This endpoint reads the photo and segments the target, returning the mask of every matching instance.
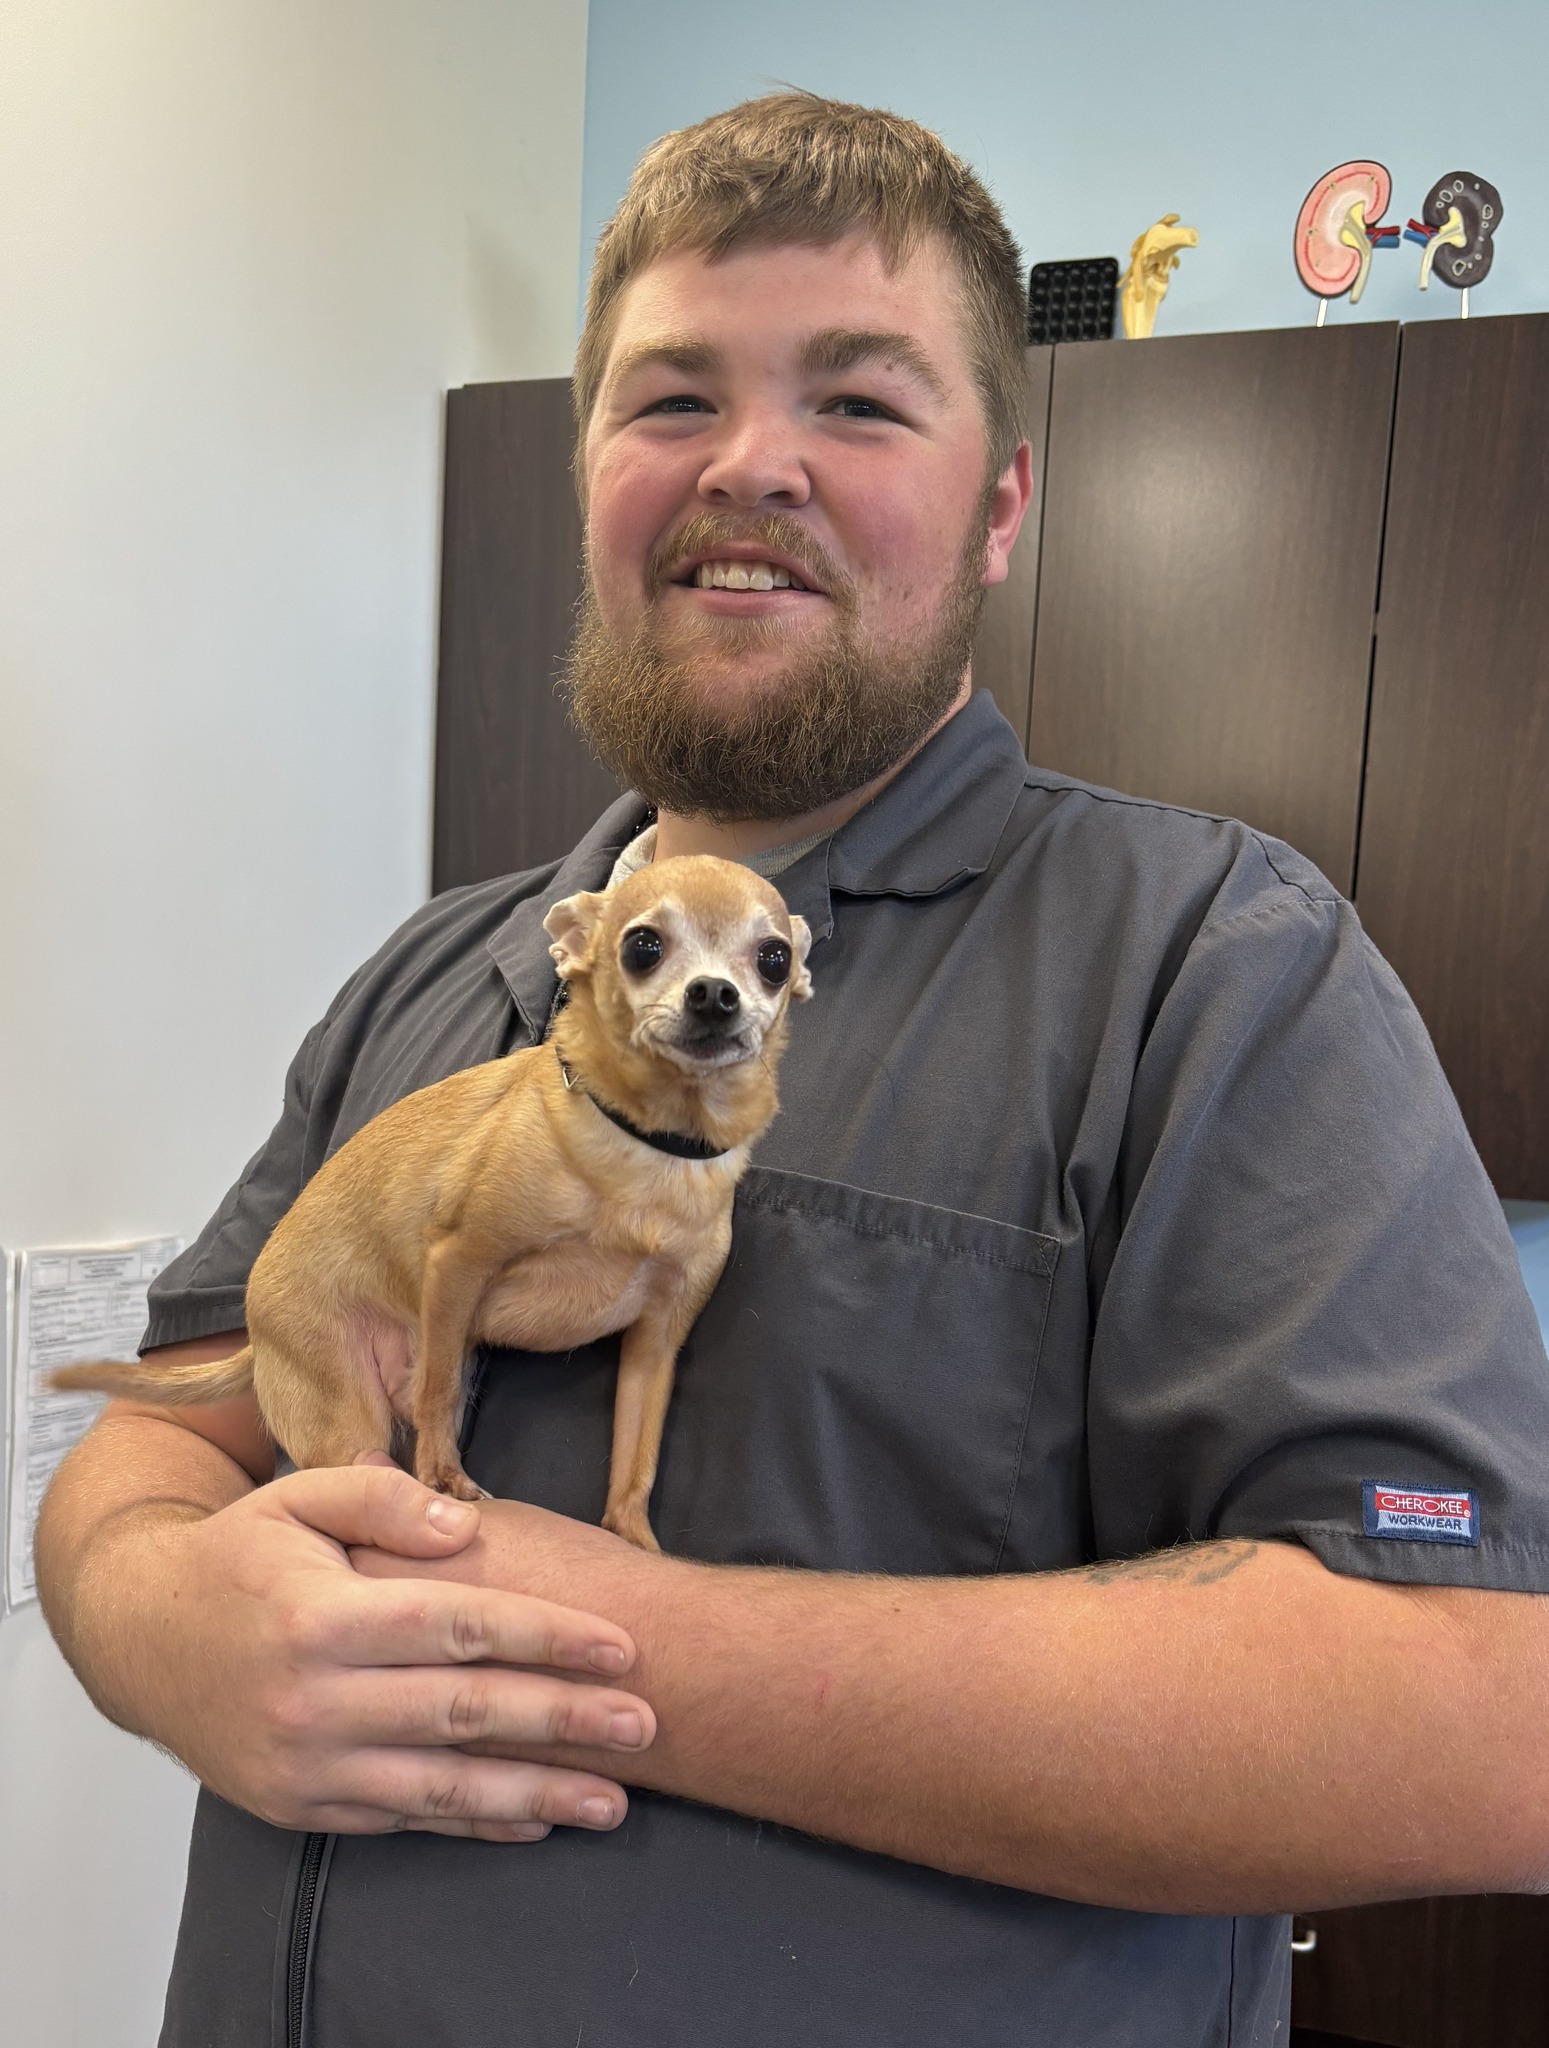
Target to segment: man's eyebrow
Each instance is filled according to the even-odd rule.
[[[806,340],[801,353],[801,368],[808,373],[839,373],[869,362],[883,362],[905,371],[945,403],[950,396],[944,379],[926,352],[913,337],[899,331],[834,328],[817,331]]]
[[[612,366],[607,380],[611,387],[644,369],[662,367],[689,376],[709,375],[721,369],[724,361],[722,352],[706,341],[669,336],[637,343],[623,350]]]

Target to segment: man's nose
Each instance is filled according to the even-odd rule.
[[[771,505],[783,508],[806,504],[812,491],[799,448],[796,430],[789,418],[772,409],[748,413],[727,420],[718,433],[699,480],[699,495],[707,504],[749,511]]]

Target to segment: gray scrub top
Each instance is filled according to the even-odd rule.
[[[813,930],[814,999],[795,1015],[780,1111],[738,1192],[731,1261],[683,1352],[652,1515],[667,1550],[716,1561],[916,1575],[1046,1571],[1217,1536],[1297,1540],[1334,1570],[1388,1580],[1549,1591],[1549,1367],[1504,1221],[1412,1005],[1340,896],[1301,856],[1238,823],[1125,797],[1029,767],[1008,724],[978,695],[871,805],[779,879]],[[1290,1996],[1286,1921],[1131,1914],[969,1881],[645,1792],[614,1836],[560,1830],[534,1849],[421,1836],[298,1838],[201,1795],[164,2044],[248,2043],[673,2048],[684,2043],[1196,2048],[1272,2041]],[[348,982],[291,1067],[281,1121],[196,1243],[154,1283],[147,1346],[239,1326],[246,1273],[275,1221],[326,1156],[386,1104],[453,1071],[541,1039],[556,990],[541,918],[562,896],[601,885],[646,811],[623,798],[563,863],[434,899]],[[595,1521],[604,1504],[616,1342],[559,1355],[483,1353],[464,1447],[468,1470],[491,1490]]]

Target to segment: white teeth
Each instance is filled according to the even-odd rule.
[[[715,561],[701,563],[695,571],[694,580],[700,589],[720,588],[742,591],[751,590],[763,592],[774,588],[804,590],[807,586],[793,573],[784,568],[761,562]]]

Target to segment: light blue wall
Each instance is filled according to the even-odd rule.
[[[1319,174],[1349,157],[1377,157],[1395,176],[1389,220],[1416,214],[1431,183],[1453,168],[1475,171],[1500,187],[1506,209],[1491,277],[1472,297],[1475,315],[1549,309],[1549,0],[1497,0],[1485,10],[1433,0],[1260,4],[1260,0],[1179,0],[1169,7],[1110,0],[1054,6],[1047,0],[795,0],[742,15],[679,0],[591,0],[583,189],[583,259],[623,190],[635,158],[654,136],[783,82],[898,109],[937,129],[997,193],[1029,260],[1127,253],[1132,239],[1162,212],[1177,211],[1201,232],[1201,248],[1185,254],[1157,327],[1159,334],[1301,324],[1316,312],[1290,260],[1292,229],[1301,200]],[[1457,316],[1458,295],[1439,285],[1417,292],[1418,248],[1379,254],[1360,309],[1336,302],[1330,321]]]

